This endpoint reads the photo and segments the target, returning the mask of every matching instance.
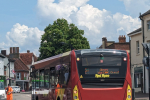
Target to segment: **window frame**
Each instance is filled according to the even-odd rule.
[[[17,80],[21,80],[21,73],[17,73],[16,78]],[[18,77],[19,75],[19,79]]]
[[[39,76],[39,70],[36,70],[35,75],[35,89],[40,88],[39,85],[40,87]],[[38,82],[38,87],[37,84],[37,80]],[[37,76],[38,76],[38,77],[37,78]]]
[[[47,88],[50,88],[50,70],[48,69],[44,69],[44,87]],[[48,82],[46,82],[46,75],[48,75]],[[46,83],[48,83],[48,87],[46,85]]]
[[[140,40],[136,41],[136,53],[139,54],[140,52],[140,48],[139,41]]]
[[[44,87],[44,82],[45,81],[44,76],[45,76],[44,73],[45,75],[44,69],[41,69],[39,72],[39,86],[40,88],[43,87]],[[44,80],[42,81],[40,81],[40,80]],[[43,76],[42,77],[42,75],[43,75]],[[40,79],[41,78],[43,79]],[[41,83],[42,83],[42,84],[41,85]]]
[[[150,30],[150,20],[148,20],[147,23],[147,30]]]

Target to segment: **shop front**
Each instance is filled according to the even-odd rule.
[[[22,91],[23,90],[28,91],[29,89],[29,81],[27,80],[16,80],[16,86],[20,86],[20,90]]]
[[[134,80],[135,92],[139,92],[143,91],[143,66],[139,66],[141,67],[134,67]]]

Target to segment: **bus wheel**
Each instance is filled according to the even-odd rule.
[[[57,100],[60,100],[60,97],[58,97]]]
[[[38,100],[38,97],[36,97],[36,100]]]

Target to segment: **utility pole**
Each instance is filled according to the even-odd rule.
[[[149,67],[149,100],[150,98],[150,60],[149,62],[150,58],[149,56],[150,50],[150,43],[142,43],[144,49],[148,55],[148,57],[144,57],[143,59],[143,63],[144,65]]]
[[[10,74],[10,58],[9,60],[9,84],[11,87],[11,83]]]

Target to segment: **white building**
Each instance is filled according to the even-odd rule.
[[[149,93],[149,72],[148,67],[143,65],[142,61],[143,57],[147,56],[147,55],[143,49],[142,43],[150,43],[150,10],[148,10],[148,11],[138,17],[141,19],[141,28],[138,29],[128,34],[128,35],[131,39],[130,44],[131,42],[131,66],[132,82],[132,87],[134,87],[136,93],[137,92],[142,91],[144,93]]]

